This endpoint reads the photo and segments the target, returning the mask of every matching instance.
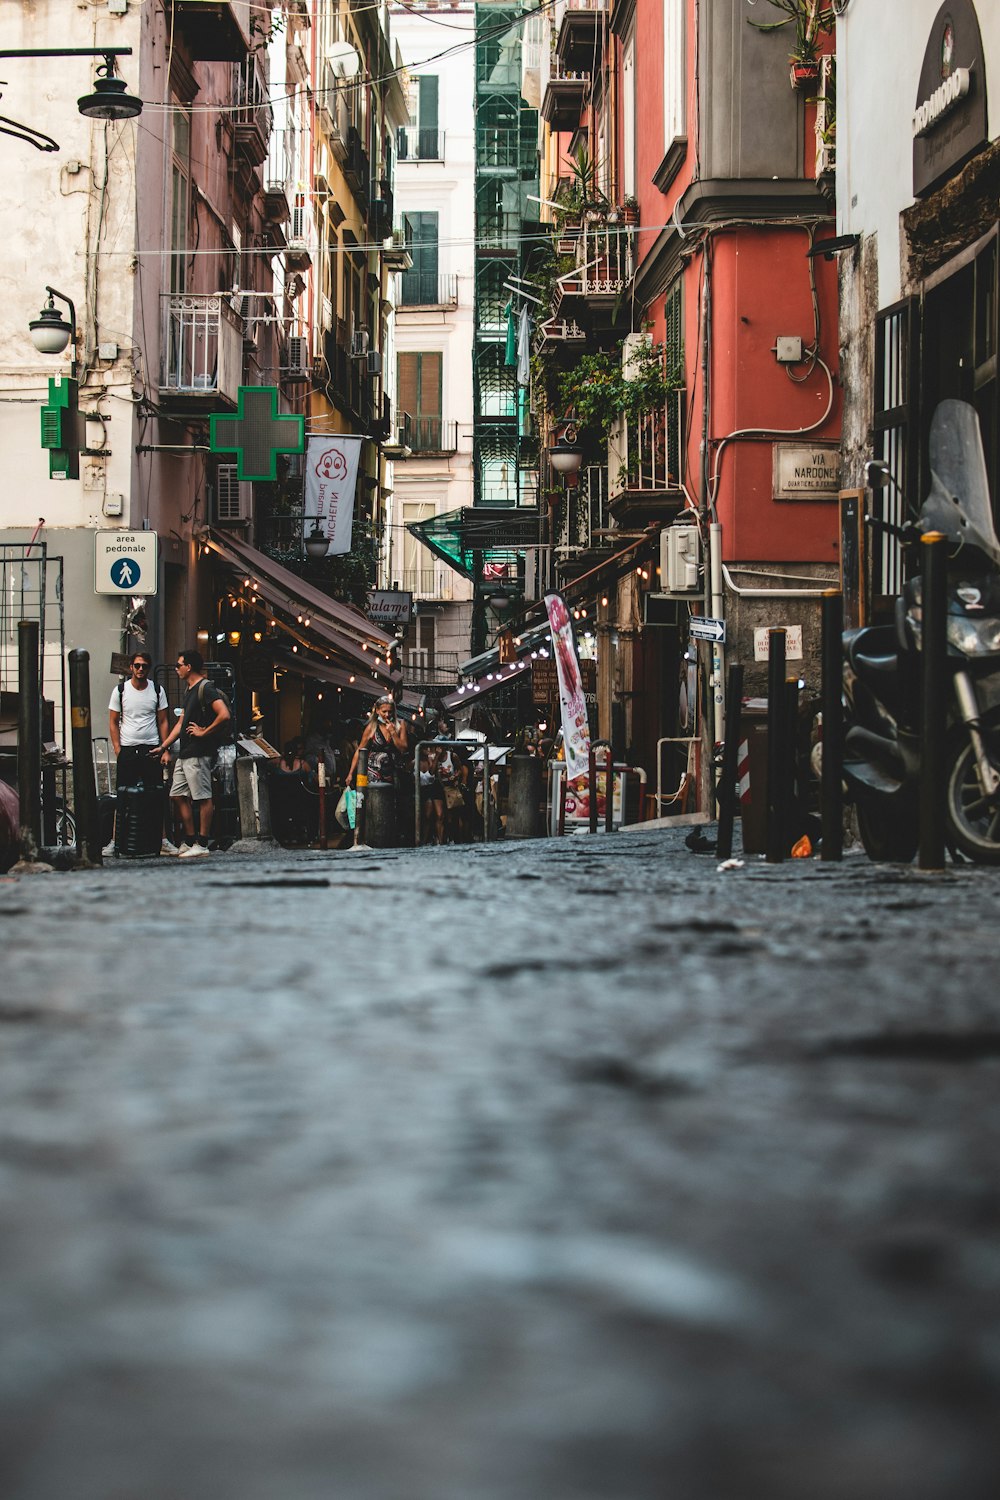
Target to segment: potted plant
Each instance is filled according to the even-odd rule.
[[[801,87],[816,79],[819,71],[819,58],[818,45],[821,38],[834,32],[836,13],[833,5],[819,0],[766,0],[773,8],[784,13],[783,19],[764,22],[748,17],[749,24],[764,32],[773,32],[791,25],[795,27],[795,40],[789,54],[790,80],[793,87]]]

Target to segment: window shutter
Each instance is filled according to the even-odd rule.
[[[433,75],[423,75],[419,78],[418,129],[418,156],[422,159],[436,159],[438,155],[438,77]]]

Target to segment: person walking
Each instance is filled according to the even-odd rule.
[[[129,676],[113,689],[109,703],[109,736],[116,759],[116,785],[121,787],[141,785],[146,791],[153,792],[162,787],[163,773],[159,757],[168,728],[168,706],[165,692],[150,680],[152,663],[148,653],[139,649],[129,659]],[[161,853],[176,855],[177,849],[165,835],[161,844]],[[105,858],[116,854],[116,844],[113,838],[103,851]]]
[[[176,669],[185,696],[182,715],[161,745],[161,760],[170,761],[170,744],[179,740],[179,749],[170,789],[170,797],[176,803],[186,838],[179,851],[180,858],[207,856],[214,811],[212,780],[212,764],[216,749],[224,742],[223,726],[232,718],[225,698],[205,676],[203,656],[197,650],[186,649],[178,653]],[[194,805],[199,804],[197,833],[195,829]]]

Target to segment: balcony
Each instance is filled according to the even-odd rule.
[[[542,117],[549,125],[551,130],[558,132],[574,131],[579,125],[589,83],[589,73],[564,71],[557,63],[547,81],[540,111]]]
[[[172,33],[176,42],[185,41],[195,61],[223,61],[236,62],[246,57],[251,47],[251,0],[172,0]]]
[[[370,168],[369,158],[363,147],[361,136],[354,125],[349,125],[347,135],[347,153],[343,168],[345,177],[356,199],[363,207],[367,208],[369,198]]]
[[[429,162],[427,161],[441,162],[445,161],[445,131],[417,126],[398,127],[397,134],[397,161],[402,163]]]
[[[289,219],[291,212],[291,200],[293,188],[294,132],[291,128],[272,133],[269,143],[267,159],[263,181],[263,204],[265,217],[271,224],[283,224]]]
[[[413,261],[410,249],[406,242],[404,231],[400,227],[392,230],[392,242],[383,248],[383,259],[388,270],[395,272],[405,272],[412,269]]]
[[[642,415],[634,421],[619,420],[612,429],[609,445],[609,511],[620,525],[644,524],[671,519],[685,502],[680,480],[684,451],[684,423],[686,391],[679,389],[670,392],[663,408]]]
[[[399,308],[430,307],[444,308],[458,306],[457,274],[428,274],[418,270],[412,270],[403,274]]]
[[[235,148],[253,167],[258,167],[267,159],[273,123],[273,115],[268,99],[268,86],[256,58],[251,58],[233,68],[233,121]]]
[[[414,457],[442,456],[455,453],[458,448],[458,424],[456,420],[445,421],[439,416],[410,417],[410,424],[408,445]]]
[[[609,223],[604,216],[584,215],[576,241],[577,269],[558,278],[552,304],[552,314],[557,319],[574,320],[576,307],[581,304],[586,307],[591,327],[608,330],[615,326],[625,300],[622,295],[634,273],[634,236],[631,227]]]
[[[556,45],[556,55],[564,69],[573,70],[597,71],[603,59],[606,28],[607,0],[569,0],[560,24]]]
[[[409,413],[397,413],[390,419],[389,436],[383,441],[382,448],[386,458],[403,459],[411,456],[412,419]]]
[[[392,188],[388,178],[382,178],[377,183],[377,195],[371,199],[368,211],[369,234],[371,241],[379,243],[385,241],[392,233],[392,226],[394,205]]]
[[[285,264],[288,269],[304,270],[309,267],[316,252],[316,228],[312,209],[304,205],[297,205],[291,211],[285,256]]]
[[[161,363],[159,393],[161,403],[174,409],[210,410],[222,400],[232,407],[236,406],[242,377],[243,335],[241,322],[232,309],[228,298],[221,295],[162,294],[161,299]]]
[[[426,695],[439,696],[444,690],[456,688],[462,679],[459,669],[459,653],[434,651],[426,649],[412,648],[403,652],[404,681],[410,690],[423,691]]]

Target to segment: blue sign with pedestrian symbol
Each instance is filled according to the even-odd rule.
[[[126,531],[120,530],[109,530],[95,533],[95,589],[96,593],[120,596],[125,594],[144,597],[157,593],[158,581],[158,540],[156,532],[151,530]]]
[[[112,582],[120,589],[127,590],[135,588],[140,574],[140,569],[137,561],[127,557],[117,559],[112,565],[110,572]]]

